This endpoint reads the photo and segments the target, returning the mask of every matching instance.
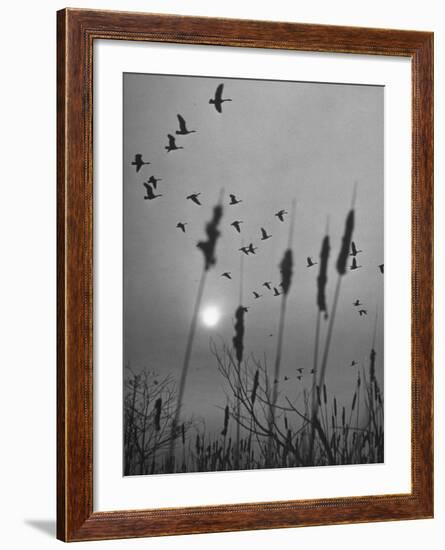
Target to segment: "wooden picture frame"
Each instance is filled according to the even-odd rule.
[[[58,298],[57,537],[64,541],[76,541],[275,528],[425,518],[433,517],[433,34],[426,32],[191,17],[121,12],[65,9],[57,13],[57,41],[58,245]],[[412,66],[412,383],[411,469],[412,488],[411,493],[357,497],[286,501],[179,508],[93,512],[93,236],[93,164],[92,143],[93,115],[93,42],[98,39],[230,46],[289,50],[408,57]]]

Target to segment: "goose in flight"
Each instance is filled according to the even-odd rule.
[[[357,264],[356,258],[354,257],[352,261],[352,265],[350,266],[350,270],[355,270],[361,268],[362,266]]]
[[[267,231],[263,228],[261,226],[260,230],[262,235],[261,240],[266,240],[272,237],[272,235],[271,234],[267,234]]]
[[[358,298],[353,304],[355,306],[359,306],[363,305]]]
[[[384,274],[384,264],[381,264],[378,266],[381,273]]]
[[[192,133],[196,133],[196,131],[194,130],[188,130],[187,128],[185,119],[179,114],[177,114],[177,116],[179,124],[179,128],[180,129],[175,132],[177,135],[187,135]]]
[[[352,360],[350,366],[352,367],[357,365],[357,362],[354,360]]]
[[[258,247],[254,247],[252,242],[251,244],[250,242],[250,244],[248,248],[248,252],[253,254],[257,254],[256,253],[255,251],[256,251]]]
[[[143,161],[142,156],[142,154],[138,153],[139,154],[135,154],[135,156],[134,161],[130,164],[136,167],[136,172],[139,172],[142,167],[142,166],[151,164],[151,163],[147,161],[148,162]]]
[[[352,241],[351,244],[351,251],[350,256],[351,256],[355,257],[356,256],[363,251],[357,249],[354,241]]]
[[[231,274],[231,272],[225,272],[221,274],[221,277],[224,277],[228,279],[232,279]]]
[[[253,291],[253,294],[255,299],[258,299],[263,296],[261,295],[255,291]]]
[[[209,104],[213,104],[214,105],[217,112],[222,113],[222,103],[224,102],[231,101],[233,100],[228,98],[223,100],[222,96],[223,92],[224,84],[220,84],[217,88],[215,92],[215,96],[209,100]]]
[[[176,226],[176,228],[178,228],[182,230],[184,234],[186,231],[185,227],[187,224],[187,222],[178,222]]]
[[[248,255],[249,253],[249,248],[244,246],[238,249],[238,250],[243,252],[244,254]]]
[[[367,313],[367,310],[363,309],[361,309],[360,311],[359,309],[359,314],[360,316],[365,315],[366,317]]]
[[[169,143],[165,148],[167,151],[168,152],[176,150],[183,149],[183,147],[181,146],[177,146],[175,141],[175,137],[173,135],[169,134],[168,135]]]
[[[152,200],[154,199],[162,196],[162,194],[155,194],[151,185],[147,183],[145,183],[143,184],[146,190],[146,194],[144,197],[145,200]]]
[[[296,371],[300,373],[301,375],[304,370],[304,368],[297,368]]]
[[[276,296],[280,296],[281,294],[275,286],[273,289],[274,290],[274,294],[272,295]]]
[[[300,382],[302,379],[302,375],[297,375],[296,379],[297,378]]]
[[[288,212],[283,209],[274,214],[282,222],[284,222],[284,215],[288,214]]]
[[[230,225],[234,227],[239,234],[240,232],[240,224],[244,222],[242,221],[238,220],[234,220]]]
[[[201,195],[201,193],[193,193],[195,194],[191,194],[185,198],[188,200],[190,200],[196,204],[200,206],[202,205],[198,198],[199,195]]]
[[[305,267],[309,268],[315,265],[317,265],[317,262],[313,262],[311,258],[312,257],[307,257],[307,266]]]
[[[149,180],[148,178],[148,183],[152,184],[154,189],[157,189],[157,183],[160,181],[162,181],[162,178],[157,178],[154,176],[150,176]]]
[[[230,194],[230,205],[234,205],[238,204],[242,202],[242,200],[238,200],[234,194]]]
[[[272,282],[265,282],[261,285],[267,288],[268,290],[272,290],[271,289]]]

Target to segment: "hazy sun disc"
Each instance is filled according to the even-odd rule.
[[[220,319],[221,315],[220,311],[217,307],[213,306],[207,306],[202,310],[201,317],[203,324],[207,327],[215,327],[218,323]]]

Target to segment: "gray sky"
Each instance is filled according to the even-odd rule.
[[[240,239],[259,247],[255,256],[244,257],[244,304],[251,306],[246,318],[245,351],[262,358],[265,353],[273,365],[280,301],[260,285],[265,281],[280,282],[278,267],[287,244],[290,216],[282,224],[273,214],[283,208],[290,212],[293,197],[297,202],[293,247],[295,266],[288,304],[281,375],[291,375],[290,390],[294,395],[303,387],[295,378],[295,367],[311,368],[316,314],[316,280],[319,266],[306,269],[307,255],[317,262],[328,215],[331,250],[328,286],[328,308],[332,302],[336,278],[335,265],[355,180],[358,184],[354,240],[363,252],[357,257],[362,268],[348,273],[343,281],[326,380],[329,390],[350,403],[357,372],[349,367],[352,360],[361,361],[369,357],[376,307],[379,311],[376,347],[380,382],[383,377],[383,278],[376,267],[383,262],[383,113],[384,91],[383,87],[137,74],[124,74],[124,362],[136,371],[145,368],[179,378],[203,258],[195,243],[204,238],[204,225],[210,218],[222,187],[225,191],[225,205],[221,226],[222,236],[216,247],[217,264],[208,275],[202,306],[217,306],[222,320],[212,329],[199,322],[185,395],[183,414],[204,417],[208,428],[221,427],[222,412],[216,407],[226,405],[219,374],[209,348],[209,338],[224,338],[229,344],[233,335],[233,315],[239,300]],[[177,143],[185,149],[166,153],[167,135],[178,129],[176,114],[181,113],[195,134],[177,137]],[[157,191],[164,196],[152,201],[144,200],[143,183],[151,174],[162,178]],[[208,102],[219,83],[225,83],[224,96],[234,100],[224,104],[221,115]],[[152,163],[137,174],[130,163],[137,152]],[[369,315],[360,318],[352,303],[357,297],[365,304]],[[234,193],[244,201],[237,206],[228,206],[228,193]],[[200,192],[201,208],[185,198],[188,194]],[[229,224],[236,219],[243,220],[241,236]],[[272,239],[260,242],[260,226],[272,234]],[[186,234],[176,228],[177,221],[188,222]],[[232,282],[220,276],[224,271],[232,271]],[[264,296],[254,301],[253,289]],[[310,376],[306,376],[302,385],[310,386]]]

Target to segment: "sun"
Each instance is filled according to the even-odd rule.
[[[221,313],[219,308],[215,306],[207,306],[203,308],[201,314],[201,318],[203,325],[209,328],[215,327],[219,322],[221,317]]]

